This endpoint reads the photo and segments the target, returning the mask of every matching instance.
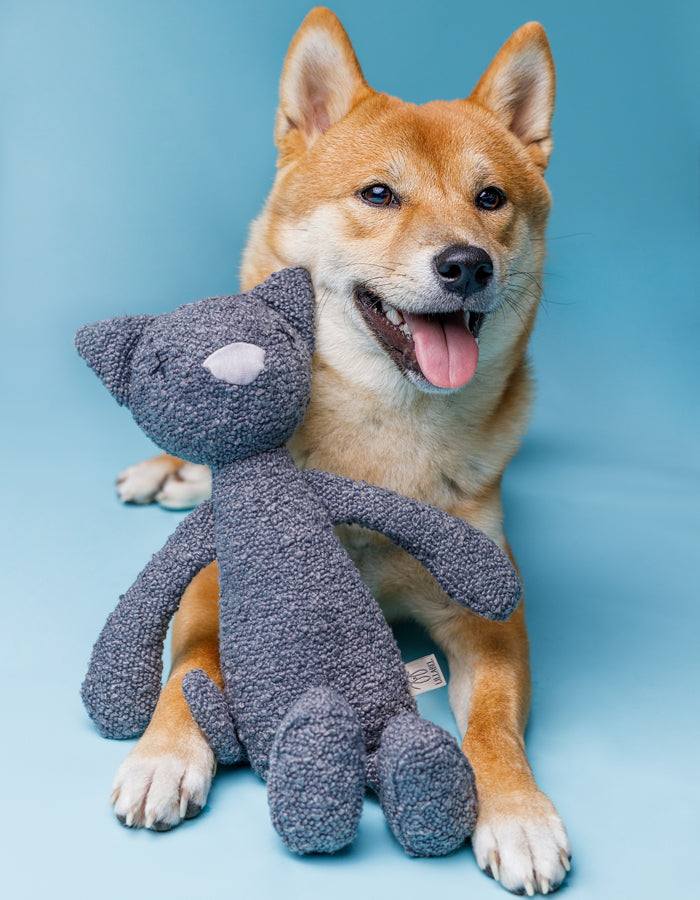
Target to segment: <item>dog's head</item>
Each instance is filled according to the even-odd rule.
[[[550,129],[554,94],[554,68],[545,32],[536,22],[523,26],[506,42],[468,99],[438,101],[419,106],[377,92],[367,86],[346,33],[332,12],[319,8],[309,13],[290,46],[282,77],[276,132],[279,155],[279,173],[264,216],[267,243],[284,264],[305,266],[312,274],[319,304],[318,347],[321,357],[366,381],[398,379],[428,393],[460,390],[472,379],[480,359],[483,367],[514,346],[531,325],[539,294],[544,229],[549,206],[549,193],[542,175],[552,146]]]

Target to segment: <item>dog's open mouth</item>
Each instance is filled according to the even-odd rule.
[[[390,305],[375,293],[359,287],[355,291],[355,302],[369,328],[399,368],[422,377],[435,387],[454,390],[463,387],[472,379],[477,369],[479,352],[478,337],[484,318],[484,313],[458,311],[447,313],[433,313],[421,314],[402,311]]]

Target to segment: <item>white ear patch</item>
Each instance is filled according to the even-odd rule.
[[[264,368],[265,352],[263,348],[255,344],[240,342],[236,342],[224,346],[211,353],[202,364],[216,379],[237,385],[246,385],[254,381]]]

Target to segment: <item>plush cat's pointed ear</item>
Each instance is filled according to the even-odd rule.
[[[314,348],[315,300],[312,281],[308,271],[302,268],[288,268],[275,273],[253,290],[254,294],[264,301],[267,306],[281,314],[301,335],[312,353]]]
[[[98,376],[120,405],[128,405],[132,355],[146,325],[152,320],[152,316],[142,315],[120,317],[87,325],[79,329],[75,337],[75,345],[78,352]]]

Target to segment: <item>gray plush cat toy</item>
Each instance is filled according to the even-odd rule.
[[[299,852],[333,852],[349,843],[356,833],[366,783],[376,791],[393,833],[411,855],[442,855],[461,845],[473,827],[477,808],[472,770],[451,735],[418,716],[397,645],[377,605],[333,530],[337,523],[354,523],[383,533],[422,562],[454,601],[490,619],[506,619],[519,599],[519,582],[507,558],[487,537],[464,522],[383,489],[323,472],[297,470],[284,445],[304,416],[310,390],[314,305],[311,281],[303,269],[279,271],[245,296],[208,299],[160,316],[123,317],[87,326],[78,331],[75,346],[120,403],[128,406],[141,428],[166,451],[213,468],[213,499],[191,513],[149,563],[110,616],[94,648],[81,696],[102,734],[123,739],[144,731],[160,692],[163,640],[184,589],[196,572],[216,558],[221,571],[220,638],[223,691],[198,669],[187,675],[183,687],[191,709],[220,763],[247,761],[267,781],[272,822],[290,849]]]

